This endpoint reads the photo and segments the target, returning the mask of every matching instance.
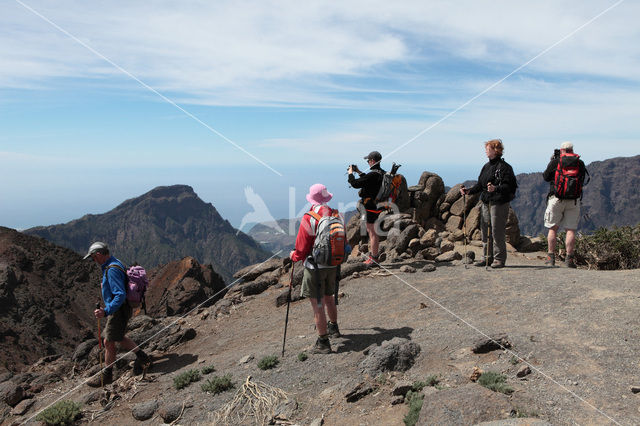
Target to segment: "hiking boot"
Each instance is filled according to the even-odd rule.
[[[503,268],[505,267],[505,263],[498,260],[493,261],[490,266],[493,269],[498,269]]]
[[[327,324],[327,333],[329,336],[338,338],[342,336],[339,330],[338,324],[330,321],[328,321]]]
[[[555,266],[555,255],[552,253],[548,253],[545,261],[545,265],[550,266]]]
[[[571,268],[576,268],[576,266],[573,255],[567,255],[565,259],[565,263],[566,267]]]
[[[489,263],[487,263],[485,259],[482,259],[474,263],[474,266],[480,267],[484,267],[486,264],[490,265],[493,263],[493,259],[491,258],[490,257],[488,262]]]
[[[363,264],[372,265],[374,266],[378,264],[378,257],[376,257],[369,255],[367,259],[363,262],[365,263]]]
[[[112,369],[103,369],[100,373],[93,376],[87,383],[88,386],[93,387],[100,387],[103,385],[111,384],[113,381],[113,374]]]
[[[140,350],[136,354],[136,359],[133,365],[133,374],[136,375],[142,374],[144,370],[148,369],[151,366],[152,362],[150,358],[146,353]]]
[[[319,336],[315,343],[310,352],[316,354],[328,354],[332,352],[330,343],[328,338],[326,337],[323,338]]]

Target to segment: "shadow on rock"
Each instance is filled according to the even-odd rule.
[[[373,344],[379,345],[383,342],[398,337],[410,339],[410,335],[413,331],[413,328],[409,327],[405,327],[392,329],[386,329],[378,327],[373,327],[370,329],[375,331],[375,333],[357,334],[348,333],[349,329],[343,329],[342,340],[335,350],[337,353],[346,352],[361,352]]]
[[[198,357],[192,354],[184,354],[180,355],[172,353],[159,356],[161,357],[154,356],[153,365],[150,372],[159,373],[171,373],[191,364],[195,363],[198,359]]]

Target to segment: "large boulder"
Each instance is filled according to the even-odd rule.
[[[395,337],[392,339],[384,342],[380,345],[370,350],[366,358],[361,362],[360,367],[362,371],[374,377],[383,372],[390,371],[407,371],[412,367],[421,350],[419,345],[407,339]]]
[[[356,214],[351,217],[346,226],[346,231],[348,243],[353,247],[354,247],[366,238],[367,233],[366,228],[366,222],[361,219],[360,214]]]
[[[504,419],[509,418],[512,407],[508,396],[498,392],[494,392],[475,383],[471,383],[460,387],[445,389],[432,394],[425,398],[420,413],[417,425],[450,424],[477,424],[481,422]]]
[[[454,186],[447,192],[447,193],[443,202],[443,203],[447,203],[451,205],[457,201],[458,199],[462,197],[460,193],[460,190],[462,186],[462,184],[458,184]]]
[[[416,223],[408,226],[403,230],[396,243],[394,248],[398,254],[405,252],[407,249],[411,240],[417,237],[419,231],[419,227]]]
[[[416,218],[418,222],[422,224],[431,217],[436,215],[437,211],[437,204],[444,192],[444,183],[440,176],[430,172],[423,172],[419,181],[419,186],[423,186],[425,189],[421,192],[415,192],[413,202],[416,209]]]
[[[445,226],[446,230],[452,233],[456,231],[461,228],[463,222],[463,218],[459,216],[451,215],[447,221]]]
[[[480,217],[481,219],[480,210],[480,203],[470,210],[467,216],[466,231],[467,235],[473,235],[475,230],[480,229]]]
[[[226,288],[223,278],[213,270],[211,265],[200,265],[193,257],[186,257],[179,261],[171,262],[159,268],[150,278],[150,284],[146,294],[147,307],[150,315],[155,316],[164,316],[179,315],[185,313],[207,300],[207,307],[223,297],[226,292]],[[276,259],[281,263],[281,259]]]
[[[507,220],[506,229],[506,241],[513,246],[517,246],[520,241],[520,235],[519,222],[516,214],[514,210],[510,208]]]

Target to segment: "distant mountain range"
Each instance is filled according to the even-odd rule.
[[[582,216],[579,227],[580,231],[589,232],[601,227],[632,225],[640,224],[640,191],[636,186],[640,181],[640,155],[632,157],[620,157],[586,164],[592,180],[584,189]],[[518,217],[521,234],[533,236],[546,233],[543,216],[546,206],[546,197],[549,191],[549,184],[542,179],[542,172],[517,174],[518,186],[517,197],[510,203]],[[296,236],[288,234],[290,220],[282,219],[276,222],[286,234],[277,231],[272,224],[257,224],[247,232],[265,248],[272,251],[283,250],[285,253],[293,248]],[[468,187],[474,185],[476,181],[469,180],[462,183]],[[294,230],[298,231],[299,219],[295,219]],[[347,221],[355,212],[346,212]],[[451,188],[447,186],[445,193]]]
[[[271,255],[246,234],[237,231],[227,220],[223,219],[213,205],[202,201],[190,186],[182,185],[158,187],[139,197],[127,200],[107,213],[95,215],[90,214],[69,223],[28,229],[23,233],[42,237],[56,244],[84,254],[92,241],[103,241],[109,245],[113,254],[126,263],[137,262],[145,267],[150,268],[189,256],[193,257],[203,264],[212,264],[213,268],[229,282],[234,272],[246,266],[260,262]]]
[[[590,182],[583,190],[583,200],[582,217],[579,226],[580,231],[589,232],[601,227],[632,225],[640,224],[640,191],[638,187],[640,180],[640,155],[632,157],[619,157],[590,163],[586,165],[591,178]],[[519,187],[517,196],[511,204],[518,217],[520,229],[523,234],[534,236],[546,232],[544,225],[544,213],[546,205],[546,197],[549,191],[549,183],[544,181],[541,173],[517,174]]]

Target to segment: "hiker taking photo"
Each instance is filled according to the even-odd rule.
[[[138,347],[136,343],[125,335],[127,324],[132,315],[132,307],[128,304],[126,291],[128,278],[123,264],[116,258],[111,256],[107,245],[102,242],[95,242],[90,247],[84,259],[90,258],[100,266],[102,271],[101,293],[104,307],[99,307],[93,312],[99,322],[99,318],[108,317],[104,331],[105,368],[86,384],[93,387],[99,387],[113,382],[113,365],[116,360],[116,343],[119,343],[120,347],[128,351],[132,351],[137,355],[134,364],[134,374],[140,374],[144,366],[150,365],[150,359],[146,353]]]
[[[481,192],[481,231],[483,246],[483,258],[474,264],[478,266],[490,266],[495,269],[504,267],[507,259],[506,240],[506,226],[511,200],[515,197],[517,182],[512,167],[502,158],[504,149],[501,139],[495,139],[485,142],[485,153],[489,160],[482,168],[476,184],[470,188],[461,187],[460,194],[475,194]]]
[[[375,224],[382,210],[378,208],[376,198],[380,190],[385,172],[380,166],[380,162],[382,158],[381,154],[377,151],[373,151],[363,158],[367,161],[370,171],[367,173],[362,172],[354,165],[350,165],[348,169],[348,182],[353,188],[360,189],[359,194],[361,198],[358,209],[366,221],[366,227],[369,238],[369,253],[364,263],[371,265],[377,264],[378,260],[379,237],[376,232]],[[354,177],[354,172],[359,174],[358,178]]]
[[[548,230],[548,252],[545,264],[555,267],[555,253],[557,232],[560,227],[566,228],[566,237],[565,244],[566,250],[565,265],[570,268],[576,268],[575,259],[575,238],[580,216],[582,194],[585,178],[588,174],[584,163],[577,154],[573,153],[573,144],[569,142],[563,142],[559,150],[555,151],[543,174],[544,181],[550,182],[550,188],[547,198],[547,204],[544,219],[544,225]]]
[[[325,354],[332,352],[329,337],[340,337],[337,316],[336,298],[338,266],[345,260],[347,247],[344,220],[337,210],[331,208],[326,204],[331,200],[332,195],[323,184],[318,183],[311,186],[306,197],[312,208],[302,218],[297,236],[294,250],[290,252],[290,257],[293,262],[304,261],[304,269],[301,292],[302,296],[309,298],[312,306],[318,338],[311,352]]]

